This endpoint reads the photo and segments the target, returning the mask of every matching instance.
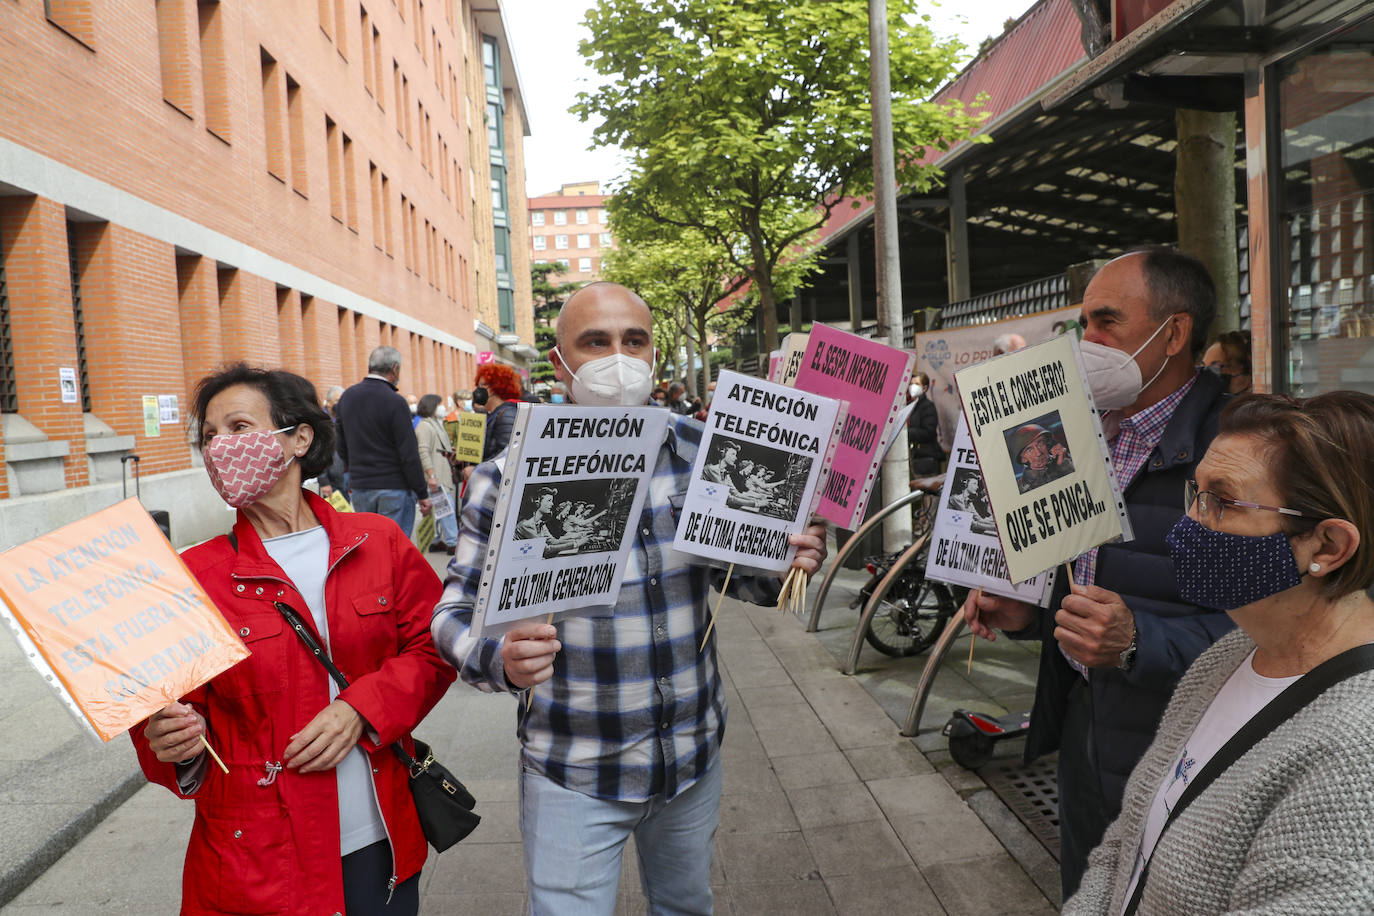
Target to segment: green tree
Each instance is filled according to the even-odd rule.
[[[617,217],[613,200],[612,216],[618,247],[603,258],[601,277],[635,290],[649,306],[654,319],[655,343],[658,348],[657,376],[664,377],[671,362],[674,377],[686,374],[677,354],[689,340],[689,352],[706,353],[711,334],[718,337],[734,332],[752,313],[752,306],[742,297],[733,298],[748,282],[721,249],[708,243],[699,232],[668,227],[657,231],[644,220]],[[708,375],[692,387],[703,392]]]
[[[734,267],[750,280],[764,315],[765,346],[777,347],[778,267],[809,257],[802,246],[846,199],[872,193],[871,112],[869,104],[866,0],[833,0],[799,3],[789,0],[600,0],[586,18],[592,37],[579,46],[605,84],[580,96],[572,110],[585,120],[600,119],[593,143],[623,147],[630,158],[630,175],[616,193],[620,208],[668,225],[693,230],[726,253]],[[889,7],[894,138],[898,150],[911,152],[897,163],[899,183],[922,190],[937,181],[937,170],[916,157],[924,147],[944,149],[968,136],[976,121],[957,102],[939,105],[926,100],[951,73],[963,47],[956,41],[940,41],[915,13],[915,0],[890,0]]]
[[[577,284],[566,282],[555,284],[549,281],[550,275],[560,272],[561,268],[556,262],[531,265],[532,292],[534,303],[535,329],[535,344],[542,358],[531,367],[531,382],[552,382],[555,374],[553,365],[548,359],[549,351],[555,346],[556,338],[554,322],[560,309],[570,295],[578,288]]]

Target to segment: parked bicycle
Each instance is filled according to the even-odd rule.
[[[881,652],[893,657],[909,657],[926,651],[938,638],[948,621],[958,609],[963,596],[955,593],[967,591],[925,579],[926,553],[924,549],[904,567],[876,610],[864,635],[869,644]],[[871,576],[850,604],[851,608],[866,606],[876,587],[888,573],[900,552],[870,556],[865,561],[865,569]]]

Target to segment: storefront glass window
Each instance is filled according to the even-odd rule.
[[[1284,65],[1280,87],[1281,149],[1283,176],[1283,227],[1287,234],[1289,301],[1288,389],[1298,397],[1339,389],[1352,389],[1374,393],[1374,23],[1368,22],[1311,53]]]

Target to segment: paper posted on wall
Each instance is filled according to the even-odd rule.
[[[817,488],[833,457],[833,444],[842,412],[839,401],[724,370],[717,381],[716,394],[695,463],[674,542],[675,550],[724,564],[731,563],[757,570],[782,571],[790,565],[796,551],[787,538],[804,530],[813,511]]]
[[[818,323],[812,329],[794,381],[795,388],[847,401],[848,413],[837,444],[833,465],[816,513],[845,528],[856,529],[862,524],[868,501],[879,478],[883,455],[900,428],[896,422],[906,403],[906,391],[915,361],[914,354]]]
[[[963,408],[1002,545],[1010,580],[1022,581],[1066,562],[1107,541],[1133,538],[1129,517],[1112,468],[1109,448],[1086,386],[1077,337],[1070,334],[963,369],[955,375]]]
[[[520,403],[503,467],[502,478],[472,624],[477,634],[499,634],[526,619],[552,614],[608,615],[617,599],[636,528],[630,521],[639,517],[671,414],[658,408],[585,407]]]
[[[1056,572],[1051,570],[1026,581],[1013,583],[1010,579],[993,514],[966,422],[961,417],[954,439],[927,556],[926,578],[971,588],[981,588],[984,592],[1022,600],[1038,605],[1047,600]]]

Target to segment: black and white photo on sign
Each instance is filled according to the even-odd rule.
[[[996,535],[996,526],[980,472],[974,468],[957,468],[954,473],[948,503],[950,509],[968,516],[968,529],[979,534]]]
[[[704,481],[724,487],[722,492],[713,492],[709,487],[704,491],[708,497],[723,498],[727,507],[756,514],[790,521],[795,519],[814,457],[773,448],[753,442],[716,435],[711,442],[711,452],[699,476]]]
[[[1003,432],[1012,465],[1015,469],[1019,492],[1023,494],[1074,472],[1074,466],[1063,431],[1061,418],[1058,411],[1052,411],[1028,422],[1011,427]]]
[[[515,540],[544,539],[542,556],[546,558],[617,551],[619,547],[634,499],[637,480],[632,478],[565,481],[526,485],[515,525]]]

